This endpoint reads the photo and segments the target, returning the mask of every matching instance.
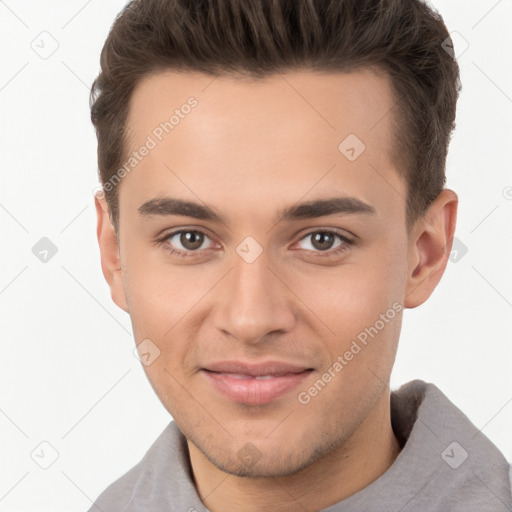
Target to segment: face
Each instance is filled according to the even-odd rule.
[[[132,95],[128,122],[130,151],[140,154],[119,185],[119,268],[110,279],[114,300],[130,314],[137,345],[144,341],[147,364],[144,368],[157,395],[191,443],[218,468],[239,475],[274,476],[294,473],[346,442],[372,412],[386,392],[395,355],[411,263],[411,253],[406,226],[406,184],[389,156],[394,136],[391,127],[392,94],[389,79],[368,70],[342,74],[295,72],[254,81],[167,72],[144,79]],[[172,128],[164,124],[175,113]]]

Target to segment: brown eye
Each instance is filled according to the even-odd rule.
[[[317,233],[313,233],[311,238],[312,246],[316,249],[322,251],[330,249],[333,246],[335,237],[331,233],[325,232],[319,232]]]
[[[327,230],[316,230],[302,237],[299,243],[300,248],[306,250],[312,255],[318,256],[323,255],[328,256],[332,256],[340,254],[354,243],[350,239],[335,231]]]
[[[204,234],[194,231],[183,231],[180,235],[180,242],[185,249],[190,250],[195,250],[199,248],[203,244],[204,238]]]
[[[174,251],[184,253],[199,252],[198,250],[207,249],[214,245],[208,235],[198,230],[192,230],[184,230],[176,231],[163,237],[160,241]]]

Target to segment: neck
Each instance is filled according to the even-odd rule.
[[[351,496],[366,487],[383,474],[393,463],[401,450],[393,433],[390,420],[389,393],[385,393],[367,417],[352,436],[346,442],[298,473],[272,478],[243,478],[228,474],[215,467],[192,443],[188,443],[195,484],[201,499],[210,512],[255,512],[268,509],[274,512],[295,512],[299,510],[320,510]]]

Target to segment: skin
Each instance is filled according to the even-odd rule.
[[[349,347],[354,339],[396,303],[412,309],[430,297],[446,267],[456,223],[457,195],[445,188],[422,218],[416,221],[409,233],[406,228],[406,183],[390,157],[394,134],[391,128],[392,93],[389,78],[367,69],[345,74],[296,71],[256,81],[173,72],[158,73],[143,80],[132,95],[128,120],[130,152],[141,146],[154,128],[193,95],[199,103],[122,181],[118,187],[120,214],[118,238],[110,221],[106,201],[97,195],[98,234],[103,272],[115,303],[131,315],[136,344],[149,337],[162,353],[144,370],[156,393],[187,438],[194,480],[200,497],[211,512],[320,510],[357,492],[386,472],[401,450],[390,426],[389,381],[399,338],[402,316],[400,311],[307,405],[297,399],[298,392],[308,390]],[[214,360],[278,360],[314,369],[300,386],[266,405],[235,404],[212,387],[200,370]],[[313,218],[280,220],[281,209],[306,201],[348,196],[372,206],[374,213],[341,213]],[[224,223],[180,215],[141,215],[137,209],[147,201],[163,195],[207,205],[224,218]],[[155,240],[180,229],[200,229],[208,234],[198,251],[181,244],[179,235],[158,244]],[[365,142],[366,150],[352,163],[337,148],[351,132]],[[246,262],[235,249],[249,235],[264,249],[253,263]],[[334,229],[354,242],[350,245],[334,236],[331,248],[320,250],[309,235]],[[245,464],[240,458],[250,444],[256,448],[254,460]],[[171,247],[189,254],[181,257],[165,249]]]

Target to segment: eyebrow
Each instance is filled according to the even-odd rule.
[[[354,197],[333,197],[335,198],[321,199],[299,203],[280,211],[277,218],[281,221],[288,221],[317,218],[330,215],[375,214],[376,211],[374,207]],[[208,206],[193,202],[170,197],[159,197],[147,201],[138,208],[139,214],[144,217],[177,215],[184,216],[226,224],[226,220],[220,215]]]

